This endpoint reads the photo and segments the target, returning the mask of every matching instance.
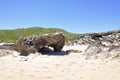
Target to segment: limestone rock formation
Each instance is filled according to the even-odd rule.
[[[89,45],[88,47],[84,52],[84,54],[88,60],[88,57],[90,60],[91,57],[96,59],[97,58],[110,58],[111,56],[112,60],[114,58],[120,57],[120,45],[116,45],[108,46],[102,45],[96,44],[98,45]]]
[[[48,34],[42,35],[38,37],[32,37],[20,38],[17,42],[16,44],[17,48],[17,52],[18,50],[21,54],[26,55],[27,55],[31,52],[35,52],[40,50],[41,48],[46,47],[53,47],[54,49],[54,51],[61,51],[61,50],[63,47],[65,42],[65,38],[63,34],[64,33],[54,33],[52,34]]]
[[[89,45],[87,49],[84,51],[84,55],[88,56],[86,57],[88,58],[92,57],[97,58],[107,58],[112,57],[110,58],[120,57],[120,30],[115,30],[117,31],[112,31],[97,33],[90,33],[84,34],[79,38],[78,38],[71,42],[72,45],[78,45],[85,44]]]
[[[51,34],[43,35],[38,38],[34,41],[35,43],[34,42],[34,47],[38,50],[40,50],[38,49],[46,46],[49,46],[54,48],[54,51],[61,51],[61,50],[63,47],[65,42],[65,38],[62,33],[53,33],[55,34]]]
[[[72,45],[77,44],[79,45],[84,44],[102,44],[107,46],[116,45],[120,45],[120,30],[115,30],[117,31],[112,31],[97,33],[91,33],[83,34],[83,36],[82,36],[79,38],[78,38],[71,42],[71,44],[74,44]]]

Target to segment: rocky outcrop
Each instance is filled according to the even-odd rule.
[[[34,46],[38,51],[40,47],[41,48],[46,46],[50,47],[49,46],[54,48],[54,51],[61,51],[61,50],[63,47],[65,42],[65,38],[63,34],[61,33],[55,33],[53,34],[49,34],[40,36],[39,38],[35,39],[34,44]]]
[[[91,59],[91,58],[95,59],[102,58],[102,59],[107,58],[112,58],[110,59],[119,58],[120,56],[120,45],[114,45],[110,46],[100,45],[96,44],[98,45],[89,45],[87,49],[84,51],[84,55],[86,56],[86,59]]]
[[[31,37],[21,38],[17,41],[16,46],[18,47],[15,49],[21,53],[21,55],[27,55],[32,52],[32,53],[38,51],[44,47],[53,47],[54,49],[54,51],[61,51],[61,50],[63,47],[65,42],[65,38],[63,34],[64,33],[56,33],[52,34],[48,34],[42,35],[38,37]]]
[[[92,57],[93,58],[111,58],[109,57],[113,58],[120,57],[120,30],[115,30],[117,31],[111,31],[99,33],[88,33],[83,35],[79,38],[74,40],[74,41],[71,42],[72,45],[78,45],[85,44],[89,45],[87,49],[84,51],[84,55],[86,56],[86,59],[88,59]]]
[[[120,45],[120,30],[115,30],[117,31],[111,31],[99,33],[88,33],[83,35],[79,38],[78,38],[71,42],[71,44],[75,45],[78,44],[78,45],[85,44],[102,44],[106,46],[116,45]]]

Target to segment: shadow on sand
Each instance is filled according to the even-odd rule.
[[[43,47],[45,48],[40,49],[39,52],[43,55],[55,55],[62,56],[70,54],[69,53],[65,51],[62,51],[56,52],[49,48]]]

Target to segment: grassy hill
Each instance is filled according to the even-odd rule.
[[[24,30],[24,28],[12,30],[0,30],[0,42],[15,42],[19,37],[23,37],[37,35],[38,36],[39,35],[51,33],[59,32],[63,32],[65,34],[66,40],[66,41],[70,41],[74,39],[75,38],[79,37],[80,35],[81,34],[76,34],[68,32],[62,29],[56,28],[46,28],[36,27],[32,27],[30,28],[25,28]]]

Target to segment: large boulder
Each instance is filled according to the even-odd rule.
[[[61,50],[63,47],[65,43],[65,38],[63,34],[61,33],[53,33],[55,34],[51,34],[43,35],[38,38],[34,41],[34,47],[38,50],[43,47],[48,46],[55,48],[54,49],[54,51],[61,51]]]
[[[20,38],[17,42],[16,44],[17,48],[16,50],[18,51],[23,55],[28,55],[30,53],[34,53],[32,52],[36,53],[34,52],[38,51],[44,47],[53,47],[54,49],[54,51],[61,51],[65,43],[65,38],[63,34],[64,33],[55,33],[51,34],[48,34],[42,35],[38,37],[32,37]]]

